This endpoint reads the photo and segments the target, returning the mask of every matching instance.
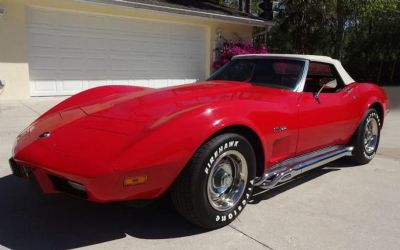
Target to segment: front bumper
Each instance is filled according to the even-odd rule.
[[[9,160],[9,164],[11,169],[14,176],[22,178],[29,178],[32,174],[32,173],[31,169],[23,165],[18,165],[16,162],[13,158],[10,158]]]
[[[47,194],[62,193],[89,200],[95,202],[103,203],[117,201],[144,200],[153,199],[160,195],[162,191],[159,187],[155,187],[151,182],[141,185],[127,187],[123,185],[123,181],[126,174],[120,174],[116,173],[105,176],[101,176],[88,178],[79,176],[74,176],[67,173],[56,172],[45,168],[11,158],[9,161],[10,167],[14,175],[20,178],[30,179],[34,178],[39,185],[42,191]]]

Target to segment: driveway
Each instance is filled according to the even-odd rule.
[[[268,192],[255,194],[253,202],[248,206],[237,220],[229,226],[218,230],[206,231],[197,228],[188,223],[176,213],[167,199],[161,199],[144,209],[131,208],[120,204],[95,204],[61,195],[45,196],[36,191],[29,182],[12,177],[7,163],[15,136],[34,119],[50,107],[63,99],[61,98],[34,98],[21,101],[0,101],[0,247],[16,249],[66,249],[82,247],[96,249],[398,249],[400,244],[400,196],[397,190],[400,186],[400,111],[393,110],[385,122],[378,154],[370,164],[363,166],[354,166],[345,160],[336,161],[321,169],[317,169],[297,180]]]

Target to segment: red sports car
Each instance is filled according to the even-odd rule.
[[[206,228],[217,228],[229,224],[241,213],[251,196],[254,187],[271,189],[307,171],[344,156],[360,164],[368,163],[375,155],[378,147],[381,129],[388,110],[388,100],[383,90],[374,84],[354,82],[339,62],[328,57],[297,55],[239,55],[204,82],[159,89],[130,86],[107,86],[90,89],[71,97],[49,110],[30,125],[17,138],[10,164],[15,176],[35,178],[45,193],[67,193],[96,202],[105,202],[155,199],[168,191],[178,211],[191,222]]]

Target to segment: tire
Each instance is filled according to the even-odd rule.
[[[256,172],[256,158],[252,146],[246,138],[238,134],[230,133],[226,133],[215,137],[204,144],[199,148],[183,171],[177,179],[171,189],[171,197],[174,205],[178,212],[190,222],[201,227],[209,229],[214,229],[222,227],[229,224],[239,215],[246,205],[251,196],[253,189],[253,182]],[[231,203],[226,202],[223,198],[229,199]]]
[[[378,112],[374,109],[369,109],[365,115],[361,123],[357,129],[351,141],[351,145],[355,147],[354,148],[350,159],[356,163],[363,165],[369,163],[373,159],[376,154],[379,145],[381,124],[380,118]]]

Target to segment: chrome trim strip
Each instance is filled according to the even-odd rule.
[[[300,156],[289,159],[283,162],[277,164],[272,167],[266,171],[262,177],[256,179],[254,185],[263,189],[271,189],[275,187],[280,183],[285,182],[299,175],[323,165],[338,159],[345,156],[351,156],[354,147],[349,147],[341,145],[337,145],[329,147]]]

